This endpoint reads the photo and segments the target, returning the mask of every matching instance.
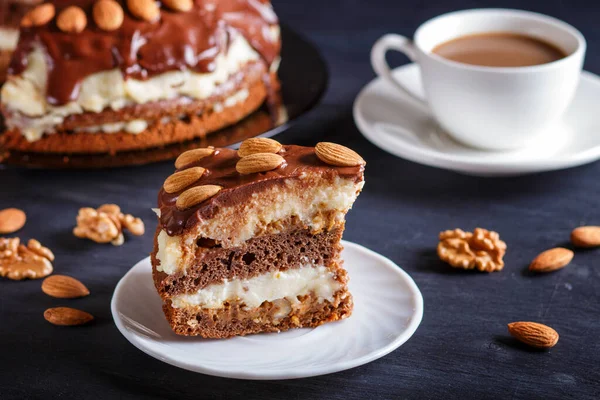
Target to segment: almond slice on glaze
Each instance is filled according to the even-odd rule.
[[[49,322],[55,325],[62,326],[73,326],[86,324],[94,319],[92,315],[86,312],[76,309],[68,307],[56,307],[47,309],[44,313],[44,318]]]
[[[43,292],[52,297],[61,298],[77,298],[86,296],[90,294],[89,289],[77,279],[63,275],[53,275],[46,278],[43,282],[41,287]]]
[[[186,12],[192,9],[193,5],[193,1],[191,0],[162,0],[162,3],[168,7],[169,8],[175,11]]]
[[[552,328],[543,324],[532,322],[514,322],[508,324],[509,333],[518,340],[528,345],[536,348],[545,349],[551,348],[558,342],[559,334]]]
[[[211,155],[215,152],[214,148],[198,148],[200,149],[195,149],[187,151],[179,155],[175,162],[175,168],[179,169],[193,162],[199,161],[201,159]]]
[[[26,214],[22,210],[15,208],[7,208],[9,209],[0,210],[0,234],[8,234],[13,233],[21,229],[25,225],[26,221]]]
[[[258,153],[277,153],[281,150],[282,146],[280,143],[272,139],[266,138],[251,138],[242,142],[238,151],[238,157],[244,157]]]
[[[600,226],[581,226],[573,230],[571,234],[571,241],[575,246],[585,248],[589,248],[596,247],[600,246]]]
[[[549,272],[557,270],[564,267],[570,263],[574,255],[573,251],[563,248],[558,247],[540,253],[531,263],[529,267],[529,271],[540,272]]]
[[[201,167],[194,167],[174,173],[165,180],[163,187],[166,193],[174,193],[179,191],[189,186],[196,181],[201,178],[205,171],[205,169]]]
[[[56,20],[56,24],[61,31],[68,33],[78,33],[82,32],[85,28],[87,24],[87,18],[85,13],[80,7],[74,6],[69,6],[60,12]]]
[[[223,187],[216,185],[204,185],[191,188],[187,190],[180,194],[176,202],[177,209],[183,210],[194,206],[212,197],[218,193]]]
[[[320,142],[315,147],[315,151],[318,158],[325,163],[336,166],[349,167],[361,165],[365,165],[366,164],[363,158],[354,151],[344,146],[329,142]]]
[[[46,3],[36,7],[31,10],[22,18],[21,23],[21,27],[28,27],[45,25],[53,19],[55,15],[55,6],[50,3]]]
[[[121,27],[124,19],[124,12],[120,4],[113,0],[98,0],[93,7],[93,18],[97,26],[104,31],[112,31]]]
[[[243,175],[269,171],[275,169],[284,163],[285,159],[279,155],[270,153],[257,153],[241,158],[236,165],[236,170]]]
[[[144,20],[148,22],[152,22],[157,21],[160,17],[160,10],[159,6],[157,2],[153,0],[127,0],[127,5],[131,13],[136,17],[140,19]]]

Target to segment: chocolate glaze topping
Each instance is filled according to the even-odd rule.
[[[163,229],[171,236],[181,234],[184,230],[192,227],[197,224],[199,220],[210,219],[220,207],[225,207],[244,202],[252,195],[274,185],[282,185],[286,179],[298,177],[301,173],[319,173],[323,179],[330,181],[336,177],[353,178],[357,183],[363,180],[364,166],[346,167],[337,167],[326,164],[316,157],[314,148],[290,145],[286,145],[279,153],[285,160],[285,164],[271,171],[246,175],[242,175],[237,172],[235,166],[239,158],[236,150],[226,149],[216,149],[215,153],[187,166],[183,169],[200,166],[206,169],[205,173],[196,183],[180,192],[170,194],[161,189],[158,196],[158,206],[161,212],[160,223]],[[218,194],[194,207],[182,211],[178,209],[175,204],[180,193],[192,187],[201,185],[218,185],[224,187]]]
[[[136,18],[127,9],[126,0],[116,0],[122,5],[125,15],[123,25],[115,31],[107,32],[97,27],[92,16],[92,8],[95,0],[54,0],[57,15],[67,6],[76,5],[82,8],[88,17],[88,24],[83,32],[76,34],[63,32],[58,29],[55,19],[45,26],[28,28],[21,28],[21,37],[9,69],[10,74],[19,74],[27,67],[27,56],[35,45],[41,45],[46,52],[49,69],[48,84],[46,96],[49,103],[55,105],[65,104],[77,98],[80,84],[85,77],[98,72],[119,68],[126,78],[145,79],[167,71],[188,69],[201,73],[212,72],[215,68],[214,60],[219,53],[226,49],[232,34],[241,33],[269,66],[280,52],[280,41],[271,39],[268,28],[279,23],[267,0],[194,0],[194,7],[188,12],[176,12],[162,6],[160,21],[150,23]]]
[[[3,28],[18,29],[20,21],[29,9],[42,2],[42,0],[0,0],[0,27]]]

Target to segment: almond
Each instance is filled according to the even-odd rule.
[[[586,248],[596,247],[600,246],[600,226],[582,226],[573,230],[571,234],[571,241],[574,246]]]
[[[0,211],[0,234],[8,234],[13,233],[21,229],[25,225],[26,219],[26,214],[22,210],[15,208],[9,208]]]
[[[78,33],[82,32],[85,28],[87,24],[87,18],[85,13],[80,7],[74,6],[69,6],[60,12],[56,20],[56,23],[59,29],[67,33]]]
[[[134,16],[138,18],[146,21],[151,22],[157,21],[160,17],[160,10],[159,6],[157,2],[153,0],[127,0],[127,5],[130,11]]]
[[[176,11],[186,12],[192,9],[193,5],[193,1],[191,0],[162,0],[162,3],[168,7],[169,8]]]
[[[21,21],[21,26],[26,27],[39,26],[44,25],[51,21],[55,14],[55,9],[54,5],[49,3],[45,3],[34,8],[24,15]]]
[[[514,322],[508,324],[509,333],[518,340],[530,346],[537,348],[545,349],[553,347],[557,342],[559,338],[559,334],[549,326],[533,322]]]
[[[536,257],[531,263],[529,267],[529,271],[540,272],[550,272],[564,267],[570,263],[574,255],[573,251],[563,248],[558,247],[543,252]]]
[[[187,151],[179,155],[175,162],[175,168],[179,169],[193,162],[199,161],[201,159],[211,155],[215,152],[214,148],[201,148]]]
[[[189,186],[196,181],[201,178],[205,171],[205,169],[201,167],[194,167],[174,173],[165,180],[163,187],[166,193],[174,193],[179,191]]]
[[[44,280],[41,287],[43,292],[52,297],[61,298],[77,298],[89,295],[90,293],[87,287],[77,279],[63,275],[52,275]]]
[[[284,163],[285,159],[277,154],[267,153],[257,153],[241,158],[236,165],[236,170],[242,175],[269,171],[278,167]]]
[[[315,147],[315,151],[318,158],[325,163],[336,166],[348,167],[362,165],[366,164],[362,157],[352,150],[344,146],[329,142],[320,142]]]
[[[282,146],[280,143],[272,139],[266,138],[251,138],[244,141],[240,146],[238,153],[239,157],[245,157],[252,154],[261,153],[277,153],[281,150]]]
[[[98,0],[93,7],[93,17],[96,24],[100,29],[107,31],[112,31],[121,27],[124,19],[124,12],[120,4],[113,0]]]
[[[180,194],[176,202],[177,209],[183,210],[189,208],[198,204],[210,198],[218,193],[222,188],[221,186],[213,185],[204,185],[191,188],[187,190]]]
[[[94,318],[91,314],[77,309],[66,307],[56,307],[47,309],[44,313],[44,318],[49,322],[55,325],[62,326],[73,326],[85,324],[93,320]]]

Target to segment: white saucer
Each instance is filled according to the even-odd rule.
[[[595,161],[600,158],[600,77],[584,71],[575,97],[561,123],[541,137],[537,142],[527,148],[512,151],[494,152],[471,148],[454,141],[433,120],[429,111],[378,77],[361,90],[354,104],[354,119],[359,129],[367,139],[382,149],[399,157],[423,164],[452,170],[467,174],[489,176],[516,175],[568,168]],[[394,77],[406,85],[414,92],[424,97],[418,65],[409,64],[393,70]]]
[[[217,376],[245,379],[289,379],[321,375],[349,369],[375,360],[391,352],[409,339],[420,324],[423,312],[423,300],[420,291],[409,275],[388,259],[359,245],[344,241],[343,259],[350,276],[350,289],[354,297],[354,311],[351,317],[342,321],[326,324],[315,329],[297,329],[282,333],[262,334],[223,340],[207,340],[199,338],[177,336],[171,330],[162,312],[161,301],[153,285],[149,258],[140,261],[121,279],[115,289],[111,304],[112,314],[116,325],[125,338],[142,351],[166,363],[189,370]]]

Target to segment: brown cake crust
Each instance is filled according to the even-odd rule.
[[[4,82],[6,80],[7,72],[11,57],[12,53],[12,51],[8,50],[4,50],[0,49],[0,84]]]
[[[267,272],[297,268],[308,262],[318,265],[324,265],[336,270],[337,278],[341,283],[345,284],[345,271],[338,264],[338,260],[343,247],[340,243],[344,228],[344,224],[340,223],[330,230],[313,235],[307,228],[299,228],[282,233],[256,237],[245,242],[242,246],[226,249],[219,247],[209,248],[200,246],[196,252],[193,264],[188,266],[185,272],[181,271],[171,275],[161,272],[156,269],[159,262],[156,256],[158,249],[157,239],[160,229],[157,230],[154,241],[154,250],[151,255],[155,287],[163,299],[167,299],[178,294],[193,293],[212,283],[220,283],[224,280],[241,279],[248,279]]]
[[[80,153],[74,154],[21,152],[15,151],[0,151],[0,163],[23,166],[31,168],[53,168],[57,169],[78,168],[108,168],[140,165],[174,159],[185,151],[211,145],[217,147],[229,146],[273,128],[273,117],[261,108],[236,124],[203,137],[188,141],[175,143],[155,148],[135,151],[123,151],[112,155],[108,153],[94,153],[90,154]],[[0,133],[0,142],[2,137]]]
[[[58,131],[57,133],[45,135],[42,139],[29,143],[17,128],[10,130],[0,137],[0,145],[9,151],[53,153],[113,153],[153,148],[206,136],[211,133],[241,120],[259,108],[264,102],[267,96],[267,88],[263,79],[264,64],[256,63],[249,66],[230,83],[224,83],[228,86],[218,94],[207,99],[183,103],[179,100],[166,101],[125,108],[119,111],[107,110],[100,113],[87,113],[71,117],[63,124],[62,129],[72,129],[79,127],[136,119],[157,118],[146,130],[138,134],[124,132],[110,133],[97,133]],[[214,112],[213,107],[216,102],[220,102],[243,88],[247,88],[249,95],[245,100],[231,107],[227,107],[220,112]],[[185,119],[175,119],[165,124],[161,123],[160,117],[186,115]]]
[[[175,333],[180,335],[219,339],[265,332],[280,332],[295,328],[314,328],[323,324],[347,318],[352,314],[353,302],[352,297],[345,287],[335,294],[332,302],[325,300],[321,302],[313,295],[299,297],[300,305],[294,307],[292,312],[284,318],[277,320],[273,316],[277,310],[272,302],[264,302],[258,309],[246,310],[239,304],[234,303],[220,309],[204,309],[199,307],[175,309],[171,305],[169,300],[163,304],[163,310],[168,321]]]

